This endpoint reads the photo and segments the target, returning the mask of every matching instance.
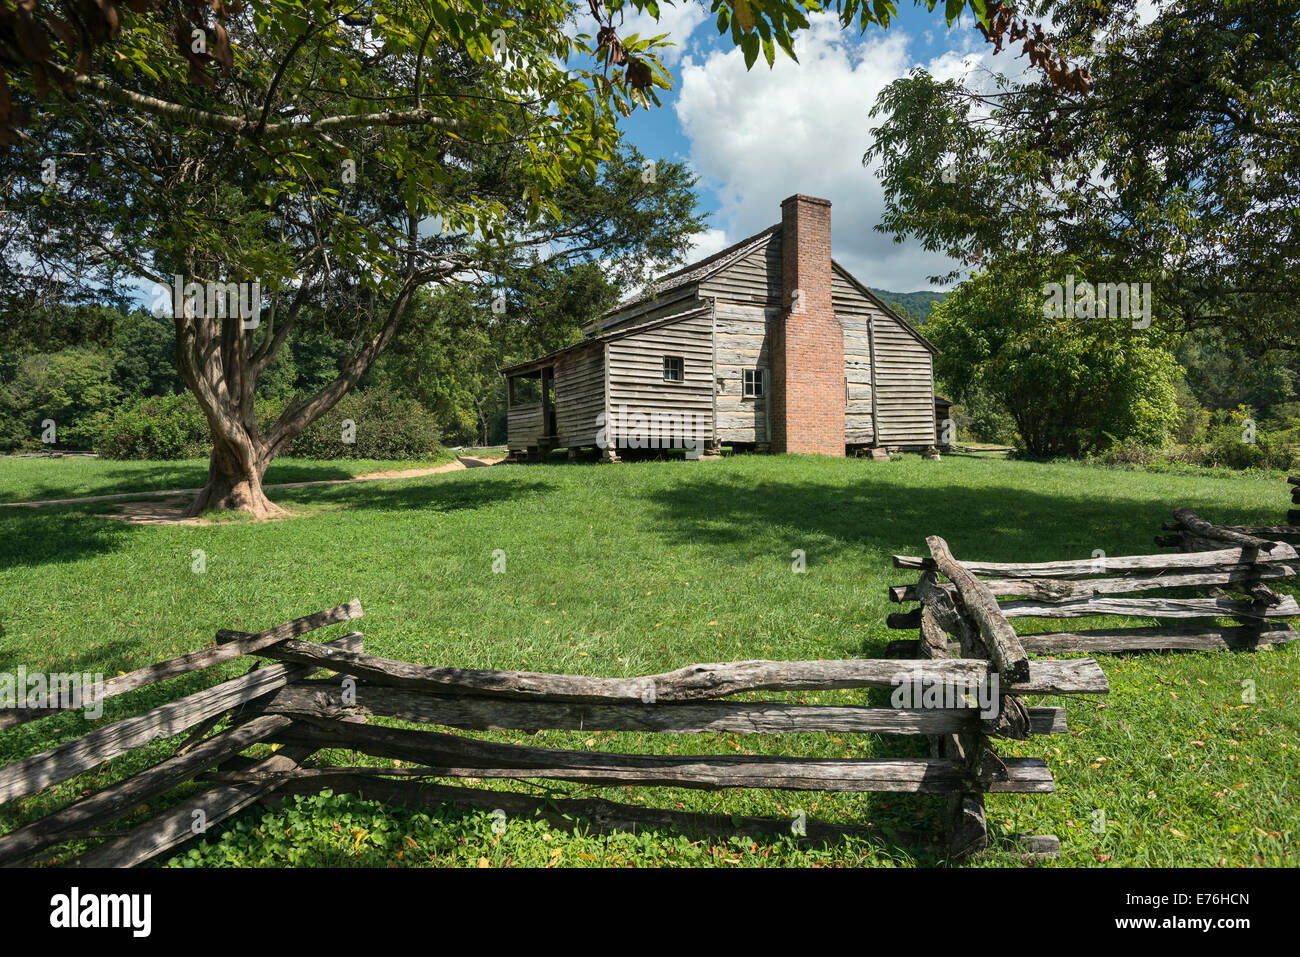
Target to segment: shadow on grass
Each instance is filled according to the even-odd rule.
[[[664,807],[668,799],[654,787],[638,788],[650,800],[648,806],[554,792],[555,801],[520,792],[468,790],[458,781],[451,786],[413,780],[394,782],[405,793],[384,795],[384,782],[360,777],[349,780],[332,780],[318,790],[308,786],[271,795],[266,807],[246,809],[223,823],[220,831],[230,833],[237,861],[268,812],[285,815],[282,823],[291,820],[295,811],[311,813],[312,796],[328,788],[333,794],[329,814],[313,813],[322,822],[349,810],[360,819],[373,812],[397,819],[397,832],[413,831],[412,816],[428,814],[439,823],[441,841],[430,844],[427,835],[420,835],[424,850],[453,855],[456,844],[481,833],[489,806],[504,805],[509,820],[536,822],[565,833],[608,836],[623,834],[653,838],[661,846],[681,840],[711,841],[722,846],[737,838],[769,844],[789,839],[804,850],[828,850],[853,842],[900,863],[934,866],[946,858],[940,848],[942,799],[926,795],[919,801],[895,802],[896,795],[881,793],[872,804],[872,824],[825,822],[808,817],[806,835],[792,835],[791,819],[678,810]],[[392,867],[394,847],[360,843],[351,851],[340,845],[338,836],[323,827],[302,830],[290,842],[307,857],[298,866]],[[199,847],[198,864],[222,863],[210,836],[187,841],[157,859],[157,864]],[[782,792],[798,805],[817,798],[815,793]],[[636,848],[615,849],[615,863]]]
[[[55,500],[77,497],[136,492],[148,492],[201,485],[206,475],[206,465],[178,463],[159,463],[147,468],[123,466],[97,469],[94,475],[88,476],[78,472],[57,474],[47,480],[33,481],[26,475],[18,477],[21,483],[18,491],[6,489],[0,492],[0,503],[8,503]]]
[[[272,493],[273,500],[286,504],[340,506],[348,510],[387,512],[415,509],[426,511],[445,512],[482,508],[503,502],[553,491],[555,486],[543,481],[515,480],[483,481],[484,470],[474,470],[472,479],[464,480],[464,472],[445,473],[448,477],[436,476],[284,490],[278,494]]]
[[[79,497],[140,493],[146,494],[159,491],[201,488],[207,482],[208,464],[206,460],[147,463],[135,461],[105,464],[105,460],[91,460],[96,462],[94,474],[66,473],[45,481],[31,481],[28,476],[22,476],[22,491],[0,491],[0,504],[20,502],[56,500]],[[264,476],[264,483],[270,485],[312,481],[344,480],[355,477],[359,470],[348,460],[328,461],[281,459],[272,463]],[[419,467],[420,463],[413,462],[411,467]]]
[[[98,518],[86,513],[87,506],[51,507],[0,509],[0,569],[24,566],[32,567],[76,561],[114,551],[139,529],[117,520]]]
[[[150,528],[92,514],[106,512],[121,503],[91,503],[84,505],[0,509],[0,569],[65,563],[110,553],[125,544],[128,538]],[[340,506],[348,510],[366,510],[381,513],[413,509],[441,512],[480,508],[517,498],[549,492],[553,486],[541,481],[430,481],[422,478],[289,489],[271,493],[272,500],[280,504]],[[268,523],[257,528],[275,530],[279,523]],[[309,516],[288,521],[311,521]],[[246,524],[232,521],[231,526]]]
[[[907,486],[865,478],[845,483],[841,474],[824,482],[763,481],[756,484],[718,476],[685,476],[648,496],[665,514],[661,532],[673,542],[712,544],[729,551],[749,545],[766,554],[772,534],[790,534],[792,549],[810,538],[829,541],[831,551],[868,548],[886,554],[927,555],[926,536],[942,535],[960,559],[999,561],[1038,561],[1093,557],[1096,548],[1110,555],[1163,553],[1153,540],[1175,507],[1186,504],[1196,507],[1196,501],[1146,501],[1116,498],[1104,472],[1098,472],[1090,493],[1077,489],[1068,494],[992,486],[974,487],[946,484]],[[1256,510],[1214,508],[1212,519],[1227,524],[1275,521],[1277,510],[1269,502]]]

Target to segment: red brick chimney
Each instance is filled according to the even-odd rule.
[[[830,201],[796,194],[782,202],[782,314],[773,331],[771,346],[772,384],[772,451],[845,456],[845,373],[842,329],[833,312],[832,287]]]

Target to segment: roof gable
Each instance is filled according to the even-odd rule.
[[[906,320],[898,314],[840,264],[832,258],[832,268],[873,304],[894,320],[905,330],[933,354],[938,355],[940,351]]]
[[[667,297],[668,293],[698,284],[729,267],[763,244],[772,235],[780,231],[780,224],[776,224],[738,242],[696,263],[688,265],[654,280],[639,294],[622,302],[602,315],[598,321],[587,328],[597,330],[607,328],[610,318]]]

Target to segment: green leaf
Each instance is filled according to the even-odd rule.
[[[965,0],[946,0],[946,17],[948,25],[951,26],[960,16],[963,11],[965,4]]]

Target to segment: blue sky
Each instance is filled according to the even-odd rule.
[[[884,201],[875,173],[860,163],[871,142],[868,112],[882,87],[916,66],[942,76],[960,76],[984,66],[1018,74],[1025,60],[1005,51],[995,59],[967,13],[949,32],[940,6],[932,13],[903,1],[890,29],[842,32],[833,17],[822,15],[796,41],[799,65],[779,51],[773,69],[761,58],[748,73],[729,36],[721,37],[704,3],[686,2],[662,6],[658,28],[647,15],[629,16],[620,33],[668,33],[676,46],[663,55],[675,83],[659,110],[637,111],[624,122],[625,137],[649,158],[668,158],[687,163],[700,177],[698,192],[701,208],[709,214],[710,231],[700,237],[692,258],[703,257],[778,221],[780,200],[796,192],[831,199],[834,256],[868,285],[901,292],[937,288],[927,277],[950,270],[951,261],[874,231]]]

